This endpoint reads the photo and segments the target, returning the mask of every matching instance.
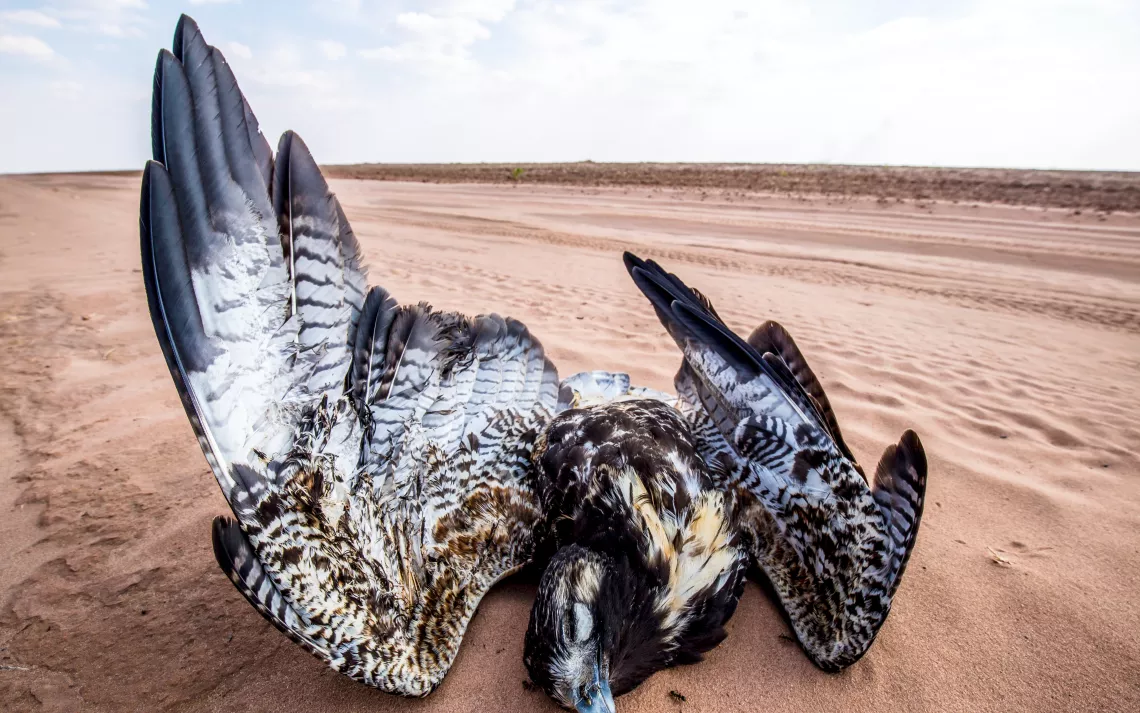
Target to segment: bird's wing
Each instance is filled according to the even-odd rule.
[[[449,668],[470,617],[488,587],[529,560],[537,505],[527,475],[536,430],[554,412],[558,377],[541,347],[520,323],[492,315],[470,319],[420,305],[400,306],[379,286],[368,292],[358,244],[336,199],[299,136],[286,132],[274,157],[223,56],[205,42],[195,23],[184,15],[175,32],[173,52],[161,52],[155,74],[152,128],[154,158],[144,170],[140,215],[143,273],[153,325],[188,417],[237,521],[216,520],[213,547],[222,568],[256,609],[295,640],[346,674],[394,693],[423,696],[435,687]]]
[[[909,431],[883,455],[872,483],[868,484],[841,436],[831,406],[799,350],[784,330],[772,322],[764,326],[747,342],[731,331],[715,313],[709,300],[652,261],[644,261],[627,253],[624,260],[630,273],[685,356],[676,380],[682,410],[692,423],[702,453],[725,487],[741,494],[740,526],[752,539],[753,555],[775,590],[798,637],[812,660],[831,671],[855,662],[871,644],[885,618],[914,543],[922,511],[926,480],[926,460],[918,436]]]

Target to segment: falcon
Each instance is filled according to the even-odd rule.
[[[584,711],[613,709],[610,679],[621,693],[664,666],[693,660],[719,641],[739,594],[745,556],[730,525],[733,493],[716,489],[681,414],[662,402],[670,397],[630,386],[626,375],[588,373],[559,382],[556,369],[522,323],[492,314],[470,317],[420,304],[401,304],[380,286],[369,287],[356,237],[303,141],[291,131],[282,136],[274,156],[222,53],[207,44],[193,19],[180,18],[171,51],[161,51],[155,71],[152,111],[152,159],[144,169],[139,210],[143,275],[153,326],[187,416],[234,517],[214,519],[212,534],[216,561],[251,605],[296,643],[355,680],[397,695],[426,696],[446,677],[479,601],[492,585],[531,562],[554,558],[543,577],[531,628],[551,638],[537,643],[531,671],[559,702]],[[542,678],[545,662],[557,667],[559,678]],[[588,512],[563,497],[577,493]]]
[[[820,383],[788,332],[775,322],[766,322],[745,341],[722,322],[710,301],[656,264],[626,253],[625,266],[684,355],[675,383],[679,408],[689,426],[697,451],[707,464],[718,488],[736,499],[735,527],[756,568],[764,575],[808,657],[824,671],[837,671],[856,662],[869,649],[885,620],[914,545],[923,509],[927,475],[926,457],[918,435],[909,430],[884,453],[869,481],[842,437],[834,411]]]

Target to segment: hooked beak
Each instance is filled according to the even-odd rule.
[[[616,713],[615,705],[608,680],[602,677],[599,663],[595,663],[593,670],[593,680],[582,689],[575,703],[577,713]]]

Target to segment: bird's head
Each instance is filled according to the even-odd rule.
[[[525,662],[532,680],[560,704],[583,713],[614,713],[614,696],[630,691],[654,672],[669,664],[672,648],[654,604],[655,590],[652,573],[642,571],[626,559],[609,556],[575,545],[560,549],[544,572],[531,616],[525,644]]]

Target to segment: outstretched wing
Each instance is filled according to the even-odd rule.
[[[213,537],[218,563],[255,608],[297,642],[348,675],[398,694],[425,695],[443,679],[478,602],[493,582],[529,561],[537,505],[527,476],[535,433],[555,409],[558,377],[539,344],[520,323],[491,315],[471,319],[420,305],[400,306],[379,286],[368,291],[357,242],[339,205],[301,139],[288,131],[273,156],[222,54],[206,44],[194,22],[183,15],[174,34],[174,52],[161,52],[155,74],[152,131],[154,158],[144,171],[140,215],[143,273],[154,328],[195,433],[237,520],[216,520]]]
[[[915,541],[925,493],[926,461],[918,436],[910,431],[885,453],[870,487],[844,442],[827,397],[790,336],[776,323],[766,323],[745,342],[719,319],[708,300],[653,262],[625,254],[627,269],[683,352],[684,361],[675,381],[683,410],[695,429],[700,449],[724,487],[738,491],[742,504],[739,526],[752,538],[753,556],[773,586],[802,645],[816,664],[833,671],[855,662],[867,650],[889,612],[890,604]]]
[[[295,285],[285,253],[270,190],[272,166],[268,148],[222,56],[204,43],[193,22],[183,19],[175,32],[174,51],[160,53],[155,73],[152,125],[154,157],[144,171],[140,212],[144,279],[155,329],[198,438],[226,497],[237,497],[231,466],[257,461],[257,453],[278,453],[288,450],[300,406],[309,400],[298,367],[300,320]],[[340,340],[342,349],[349,330],[344,324]],[[335,299],[338,309],[344,308],[344,294]]]

